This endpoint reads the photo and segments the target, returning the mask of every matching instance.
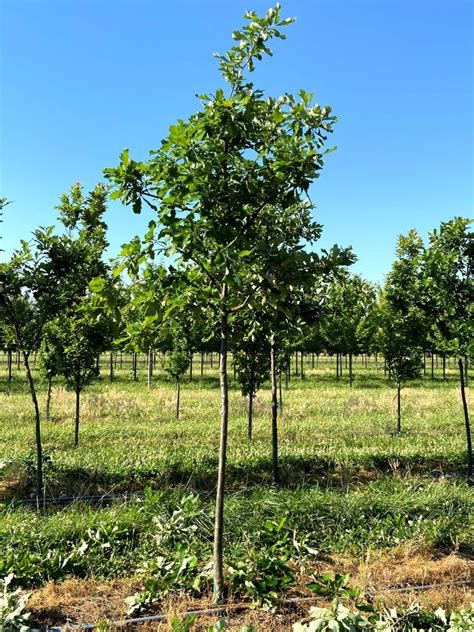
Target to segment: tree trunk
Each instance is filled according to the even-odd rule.
[[[218,474],[216,497],[215,524],[214,533],[214,558],[213,562],[214,568],[214,599],[216,603],[222,602],[224,596],[223,551],[224,505],[227,442],[229,409],[228,392],[227,358],[228,348],[228,314],[225,304],[228,292],[227,284],[223,283],[221,299],[223,305],[221,315],[221,323],[220,366],[219,371],[221,399],[221,417]]]
[[[443,377],[443,381],[446,381],[446,356],[444,352],[443,351],[442,363]]]
[[[353,383],[352,364],[352,359],[353,361],[352,353],[349,353],[349,384],[351,388]]]
[[[467,452],[467,477],[469,481],[472,477],[473,473],[473,462],[472,443],[470,426],[466,396],[465,391],[465,387],[464,374],[465,370],[462,359],[460,357],[459,362],[460,380],[461,390],[461,394],[463,406],[465,425],[466,434]]]
[[[43,457],[41,431],[41,422],[39,406],[34,383],[29,364],[28,354],[23,351],[23,358],[30,392],[35,412],[35,428],[36,450],[37,461],[36,484],[36,490],[37,504],[39,500],[43,492]]]
[[[8,382],[11,383],[12,379],[12,352],[10,348],[7,353],[8,353]]]
[[[200,375],[202,379],[204,372],[204,354],[202,351],[201,355],[200,366]]]
[[[136,381],[137,381],[137,367],[138,359],[137,354],[138,353],[134,352],[132,357],[133,367],[133,380]]]
[[[249,393],[248,398],[248,438],[250,442],[252,439],[252,433],[253,411],[253,393]]]
[[[278,383],[279,395],[279,403],[280,411],[283,412],[283,407],[282,388],[282,374],[280,370],[279,375]]]
[[[50,418],[50,406],[51,402],[52,384],[52,375],[49,375],[48,378],[47,394],[45,416],[48,421]]]
[[[397,384],[397,433],[401,433],[401,384],[399,381]]]
[[[431,355],[431,380],[435,381],[434,380],[434,352],[432,352]]]
[[[276,354],[274,338],[272,337],[270,350],[271,370],[272,405],[272,464],[274,484],[278,485],[280,481],[278,458],[278,408],[277,389],[276,366]]]
[[[336,353],[336,379],[339,380],[339,353]]]
[[[77,448],[79,444],[79,435],[80,413],[80,397],[81,389],[76,386],[75,393],[76,396],[75,401],[75,426],[74,443],[74,447]]]
[[[150,389],[151,387],[151,382],[153,370],[152,357],[152,353],[151,348],[149,348],[148,353],[147,374],[147,388]]]
[[[314,352],[312,352],[311,357],[311,367],[314,371],[315,365],[315,356]]]
[[[302,350],[300,353],[301,377],[301,379],[304,379],[305,375],[304,374],[304,353]]]
[[[298,351],[296,351],[295,354],[295,375],[298,376],[299,376],[299,368],[298,355]]]
[[[178,376],[176,379],[177,392],[176,405],[176,417],[177,421],[179,419],[180,407],[180,379]]]
[[[189,378],[191,382],[193,379],[193,355],[192,353],[190,357],[189,372]]]
[[[112,351],[110,354],[110,361],[109,376],[110,382],[112,382],[114,378],[114,359]]]

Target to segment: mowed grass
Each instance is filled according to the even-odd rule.
[[[407,386],[402,393],[402,434],[395,434],[396,391],[385,381],[383,370],[356,364],[354,386],[349,388],[346,372],[337,382],[334,364],[327,360],[313,369],[306,363],[305,379],[292,375],[288,389],[283,386],[283,408],[278,426],[282,483],[278,489],[272,486],[270,396],[268,384],[259,392],[254,407],[254,437],[250,443],[247,438],[247,405],[235,381],[231,381],[225,545],[226,564],[231,566],[240,560],[255,558],[268,541],[261,525],[284,518],[298,541],[318,552],[313,561],[306,562],[307,569],[328,568],[341,572],[353,568],[356,575],[362,561],[383,551],[411,550],[428,564],[445,569],[453,554],[468,578],[474,547],[474,493],[465,483],[465,436],[459,387],[454,370],[448,372],[448,380],[425,378]],[[152,388],[147,390],[145,371],[141,370],[138,383],[129,378],[128,369],[117,370],[113,383],[108,380],[105,358],[103,377],[83,393],[80,447],[73,449],[74,396],[57,381],[54,386],[50,421],[42,421],[48,496],[142,491],[147,485],[158,491],[158,497],[117,500],[109,506],[92,506],[80,502],[39,512],[11,501],[29,496],[34,490],[34,423],[31,404],[22,375],[16,372],[10,387],[0,372],[1,490],[5,500],[0,518],[0,572],[14,572],[18,583],[25,587],[40,586],[48,581],[130,578],[136,591],[138,570],[162,553],[156,529],[175,531],[174,512],[185,503],[183,537],[187,548],[203,568],[212,558],[213,503],[216,480],[220,398],[216,365],[201,378],[197,362],[193,380],[183,380],[180,420],[175,419],[175,385],[156,367]],[[445,601],[433,596],[432,606],[448,603],[458,605],[472,597],[465,590]],[[41,407],[45,405],[45,385],[39,382]],[[397,585],[404,571],[397,566]],[[384,580],[390,585],[389,569]],[[435,569],[430,580],[437,582]]]
[[[288,389],[283,389],[283,408],[279,424],[279,443],[283,482],[290,487],[312,482],[327,486],[344,485],[384,474],[423,473],[430,475],[462,475],[465,461],[465,437],[459,388],[454,376],[447,382],[426,380],[404,388],[402,396],[402,435],[395,435],[395,392],[384,380],[383,373],[357,366],[354,386],[350,389],[345,376],[337,383],[332,367],[324,366],[312,371],[307,367],[305,380],[293,376]],[[180,420],[175,420],[175,387],[163,374],[156,375],[151,389],[147,390],[143,373],[139,382],[132,382],[123,369],[111,384],[105,376],[82,395],[82,412],[79,449],[72,447],[74,396],[58,383],[53,389],[52,420],[43,422],[44,449],[51,461],[47,468],[47,494],[138,490],[148,483],[159,488],[178,485],[200,490],[212,490],[215,484],[219,430],[220,397],[216,372],[208,369],[205,378],[183,384]],[[269,388],[259,391],[254,406],[254,430],[252,442],[247,441],[247,404],[241,395],[237,384],[233,383],[230,398],[230,422],[228,464],[229,487],[238,489],[253,484],[271,484],[271,433]],[[25,495],[30,491],[20,469],[34,449],[34,429],[31,403],[24,382],[17,375],[9,393],[0,393],[1,458],[12,463],[4,469],[4,494]],[[40,402],[44,409],[45,389],[41,384]]]

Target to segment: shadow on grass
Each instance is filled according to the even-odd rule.
[[[462,459],[455,463],[442,457],[427,459],[421,455],[395,458],[373,455],[362,463],[339,463],[331,459],[285,456],[280,457],[280,486],[289,489],[316,486],[332,489],[345,489],[352,486],[360,486],[383,478],[396,476],[400,477],[423,476],[433,480],[446,476],[462,479],[465,473]],[[55,497],[62,495],[87,495],[117,493],[132,493],[142,490],[147,486],[161,490],[184,489],[200,492],[213,492],[216,484],[217,458],[210,456],[196,463],[166,462],[152,469],[114,473],[84,467],[51,465],[46,473],[48,494]],[[229,463],[227,469],[227,487],[229,491],[246,489],[262,485],[273,485],[272,465],[271,458],[262,457],[249,463],[237,464]],[[23,498],[34,492],[34,473],[18,475],[18,466],[16,476],[8,480],[8,471],[0,488],[0,494],[4,500]]]

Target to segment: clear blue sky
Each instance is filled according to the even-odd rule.
[[[354,268],[371,280],[381,280],[392,264],[397,235],[416,226],[422,234],[456,215],[473,216],[473,3],[469,0],[283,0],[283,15],[297,16],[297,23],[287,29],[288,40],[274,45],[275,56],[261,63],[254,82],[273,95],[302,88],[315,92],[319,103],[330,104],[340,120],[332,139],[339,149],[328,157],[321,177],[311,194],[317,204],[316,219],[324,225],[323,247],[335,243],[352,245],[360,260]],[[261,11],[272,5],[272,0],[0,0],[1,36],[1,167],[0,195],[15,201],[5,210],[1,245],[8,253],[38,225],[54,224],[57,214],[54,208],[61,193],[78,180],[90,189],[102,176],[102,168],[117,164],[120,151],[129,146],[133,157],[146,159],[147,151],[158,146],[169,124],[190,114],[200,105],[193,95],[213,90],[220,82],[213,51],[225,51],[231,44],[231,32],[241,25],[243,12],[249,8]],[[107,214],[111,256],[134,234],[142,232],[147,218],[134,217],[130,210],[115,204]]]

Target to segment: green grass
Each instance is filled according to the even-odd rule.
[[[460,547],[473,551],[474,495],[464,482],[465,441],[461,404],[455,374],[450,372],[448,381],[424,379],[403,389],[403,434],[393,435],[395,411],[394,390],[384,380],[383,371],[356,365],[354,387],[350,389],[345,378],[336,382],[333,365],[320,363],[314,371],[307,363],[305,380],[293,376],[288,390],[283,389],[284,409],[279,423],[282,487],[273,489],[271,478],[270,394],[267,387],[260,392],[255,403],[254,438],[250,444],[246,437],[246,405],[236,385],[232,383],[228,465],[228,497],[226,505],[226,562],[252,557],[259,548],[259,535],[266,520],[279,520],[283,515],[300,540],[325,554],[342,553],[361,557],[370,549],[385,549],[409,542],[441,549]],[[84,393],[79,449],[73,449],[73,397],[58,381],[53,392],[52,419],[43,423],[48,495],[141,490],[148,485],[165,494],[121,502],[101,509],[77,504],[63,509],[51,508],[42,513],[5,501],[0,518],[0,575],[11,570],[24,587],[69,577],[114,577],[133,573],[164,550],[157,538],[157,524],[173,526],[173,513],[188,492],[196,497],[186,508],[182,538],[203,567],[211,558],[213,510],[219,428],[219,394],[216,367],[200,380],[196,363],[194,381],[183,384],[181,419],[174,419],[174,385],[158,372],[149,392],[142,369],[139,382],[132,382],[124,368],[111,384],[105,376]],[[0,458],[4,460],[2,487],[5,498],[18,498],[32,493],[34,432],[31,404],[23,378],[17,372],[10,387],[0,373],[0,423],[2,431]],[[41,407],[45,398],[45,384],[40,384]],[[170,556],[177,542],[169,544]]]

